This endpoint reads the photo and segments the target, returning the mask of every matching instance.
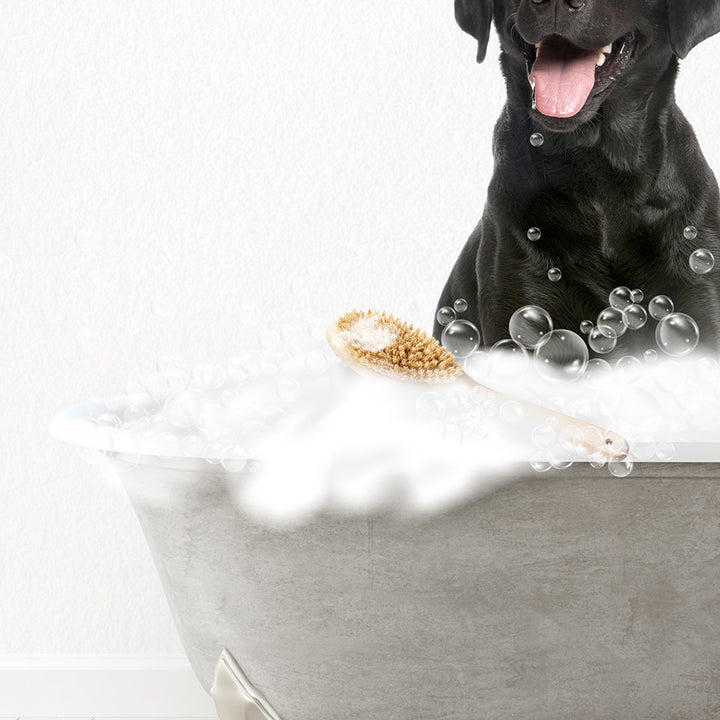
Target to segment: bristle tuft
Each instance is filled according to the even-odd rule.
[[[453,382],[462,372],[462,367],[455,362],[453,355],[425,332],[384,312],[354,310],[337,319],[337,327],[347,350],[357,362],[379,373],[429,383]]]

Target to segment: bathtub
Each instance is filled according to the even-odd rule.
[[[111,470],[123,482],[148,543],[185,650],[199,682],[214,697],[221,720],[381,720],[506,720],[715,719],[720,716],[720,455],[715,447],[681,448],[677,457],[700,457],[702,462],[645,463],[623,479],[578,462],[568,470],[536,474],[525,461],[512,465],[509,482],[440,514],[416,517],[386,511],[361,514],[322,513],[308,521],[277,527],[259,521],[237,503],[237,489],[248,480],[248,468],[233,472],[199,458],[130,453],[121,440],[84,424],[88,407],[68,409],[53,420],[50,433],[64,441],[112,451]]]

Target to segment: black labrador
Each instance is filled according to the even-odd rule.
[[[674,87],[679,61],[699,42],[720,31],[720,0],[455,0],[455,15],[460,27],[479,41],[478,62],[483,61],[493,20],[501,42],[500,64],[506,79],[508,99],[494,132],[494,169],[484,214],[459,256],[439,300],[438,309],[461,297],[469,303],[463,317],[477,324],[484,347],[509,336],[508,321],[515,310],[527,304],[538,305],[548,310],[556,327],[578,331],[582,320],[594,321],[608,303],[608,295],[617,285],[642,290],[646,301],[659,293],[671,297],[676,311],[690,315],[699,325],[701,344],[717,350],[720,340],[720,266],[703,275],[690,270],[689,257],[696,248],[709,249],[720,263],[720,199],[717,183],[701,152],[692,128],[674,101]],[[619,339],[614,356],[656,348],[652,317],[642,330],[624,333]],[[560,269],[560,281],[548,280],[549,268]],[[443,328],[436,320],[433,333],[439,340]],[[694,226],[698,237],[684,228]]]

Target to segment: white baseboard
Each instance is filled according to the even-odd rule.
[[[0,717],[74,717],[141,718],[216,718],[213,701],[195,677],[185,656],[111,656],[0,656]]]

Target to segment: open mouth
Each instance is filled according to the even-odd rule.
[[[527,63],[529,81],[533,90],[533,108],[546,116],[558,118],[573,117],[585,106],[589,99],[603,92],[621,75],[632,55],[635,43],[634,33],[629,33],[603,47],[595,49],[581,48],[560,35],[551,35],[544,38],[533,47],[517,36],[520,41]]]

